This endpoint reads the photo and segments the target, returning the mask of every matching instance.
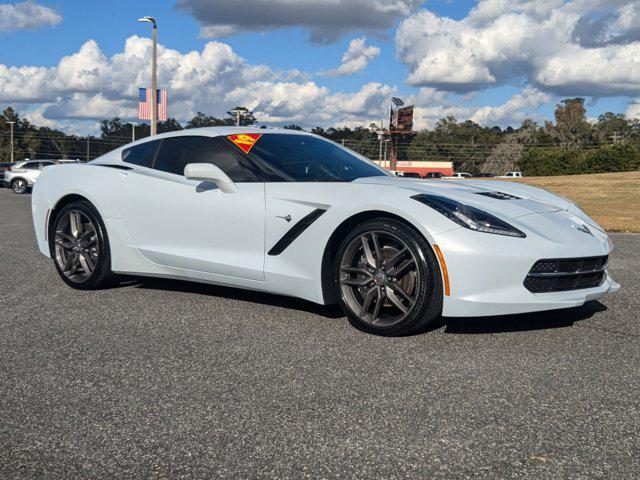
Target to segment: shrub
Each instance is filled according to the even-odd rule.
[[[527,176],[539,176],[566,175],[590,173],[598,173],[637,170],[640,166],[640,153],[637,147],[631,144],[624,143],[615,145],[607,145],[591,150],[577,148],[541,147],[531,148],[524,153],[521,163],[523,174]]]

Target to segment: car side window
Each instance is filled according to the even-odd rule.
[[[40,165],[39,162],[29,162],[31,163],[27,163],[21,168],[25,169],[32,170],[37,170],[41,167],[38,166]]]
[[[122,151],[121,158],[124,162],[146,167],[151,167],[155,154],[161,141],[157,140],[143,143],[127,148]]]
[[[193,136],[178,136],[164,139],[157,156],[153,168],[162,171],[179,175],[183,175],[185,166],[190,163],[210,163],[218,167],[234,182],[247,182],[256,180],[255,176],[241,165],[240,160],[228,147],[221,138],[215,137]]]
[[[54,162],[50,162],[49,161],[45,162],[41,162],[41,168],[43,168],[49,166],[54,165]]]

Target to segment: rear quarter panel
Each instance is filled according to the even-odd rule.
[[[34,186],[32,196],[32,212],[35,231],[39,249],[45,256],[50,256],[46,232],[47,219],[50,214],[52,218],[56,208],[64,197],[74,194],[82,196],[91,202],[97,209],[106,223],[108,218],[120,218],[117,202],[114,201],[124,177],[122,171],[98,165],[94,163],[86,164],[71,164],[48,167],[44,169]]]

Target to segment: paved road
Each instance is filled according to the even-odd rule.
[[[447,320],[439,328],[418,336],[394,339],[373,337],[353,330],[337,310],[281,297],[171,281],[136,281],[108,291],[78,292],[65,287],[48,261],[36,253],[27,197],[0,190],[0,285],[2,308],[0,324],[0,478],[426,478],[534,478],[637,479],[640,475],[640,236],[614,235],[617,251],[612,260],[612,273],[624,287],[618,295],[574,310],[525,316]]]

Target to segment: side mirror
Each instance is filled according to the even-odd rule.
[[[233,182],[219,167],[209,163],[190,163],[185,166],[184,173],[185,178],[192,180],[213,182],[223,193],[235,193],[238,189],[237,187]]]

